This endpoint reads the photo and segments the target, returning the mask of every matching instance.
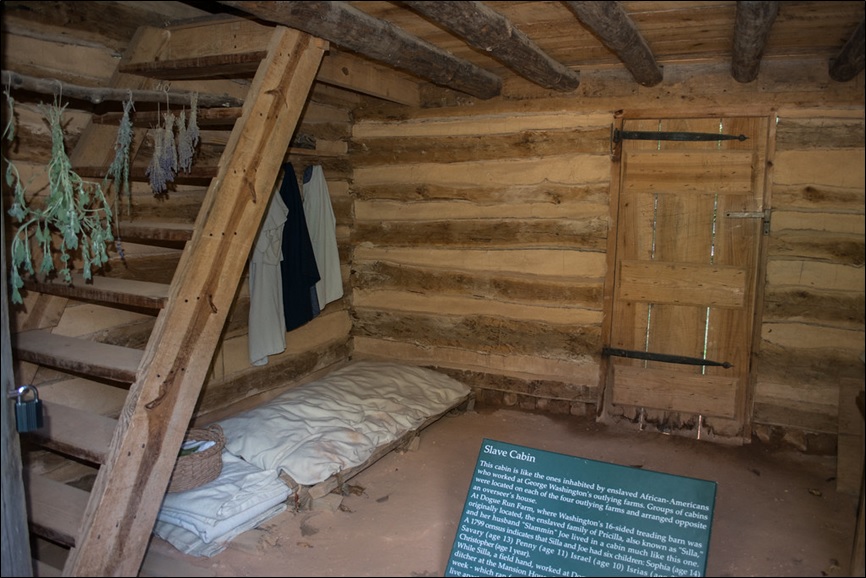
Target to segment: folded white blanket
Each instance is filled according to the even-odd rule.
[[[171,544],[180,551],[186,554],[199,557],[211,557],[224,550],[232,539],[244,532],[250,530],[286,510],[288,506],[284,501],[256,516],[230,528],[226,533],[208,543],[202,541],[199,535],[176,525],[157,520],[154,530],[155,534]]]
[[[206,544],[216,541],[225,541],[238,534],[238,528],[250,527],[249,522],[261,523],[263,514],[282,504],[284,509],[291,490],[279,477],[276,470],[265,471],[223,450],[222,457],[223,463],[220,475],[215,479],[197,488],[181,492],[166,494],[157,518],[156,534],[174,544],[169,537],[179,534],[164,526],[169,525],[181,528],[193,534],[197,540]],[[178,549],[191,548],[188,537],[184,536],[181,546],[175,545]]]

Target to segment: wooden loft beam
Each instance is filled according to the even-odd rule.
[[[5,86],[20,90],[25,90],[41,94],[61,94],[65,97],[88,101],[94,104],[105,102],[123,102],[132,97],[134,102],[166,103],[179,106],[190,106],[193,91],[171,91],[101,87],[89,87],[77,85],[53,79],[43,79],[3,70],[0,82]],[[236,98],[224,95],[199,94],[197,103],[201,108],[220,107],[233,107],[242,106],[243,102]]]
[[[861,20],[857,28],[836,57],[831,59],[829,71],[830,77],[837,81],[843,82],[851,80],[858,74],[864,70],[864,44],[866,44],[866,34],[864,34],[864,20]]]
[[[142,75],[163,80],[170,80],[181,79],[185,80],[243,76],[253,76],[262,60],[267,56],[267,52],[263,50],[244,53],[206,56],[199,57],[138,63],[123,66],[120,70],[125,73]]]
[[[318,82],[410,106],[420,106],[421,98],[418,83],[415,79],[403,78],[390,68],[386,68],[364,60],[356,56],[331,50],[323,59],[316,80]]]
[[[253,75],[264,57],[273,26],[242,17],[222,14],[194,20],[173,28],[171,35],[160,48],[161,56],[158,61],[137,59],[123,65],[122,71],[162,79],[199,79]],[[332,50],[324,56],[316,81],[399,103],[418,106],[420,100],[418,80],[400,77],[392,68],[381,67],[359,57]],[[206,27],[209,31],[205,38],[201,31]],[[184,58],[172,58],[171,55],[184,55]]]
[[[333,51],[324,57],[316,81],[411,106],[418,106],[420,102],[420,92],[417,81],[401,78],[390,68],[380,67],[354,56]],[[167,79],[212,78],[225,75],[246,74],[253,75],[265,52],[251,52],[245,54],[241,54],[200,57],[170,61],[140,63],[123,67],[124,72]],[[204,127],[211,117],[199,114],[199,125]]]
[[[379,67],[348,54],[332,53],[323,58],[317,81],[406,105],[420,106],[420,91],[416,81],[399,77],[389,68]],[[124,65],[122,69],[124,73],[164,79],[212,78],[229,75],[253,75],[267,53],[252,45],[247,52],[230,54],[200,54],[195,57],[155,62],[137,62]],[[59,91],[65,96],[95,103],[126,101],[131,96],[128,89],[80,86],[52,79],[43,79],[4,70],[2,74],[2,84],[13,89],[25,90],[41,94],[53,94]],[[240,115],[243,100],[225,95],[198,94],[198,121],[200,126],[215,126],[233,123]],[[134,102],[163,103],[180,106],[190,106],[191,92],[172,91],[167,94],[163,91],[138,89],[131,92]],[[93,119],[95,124],[117,124],[122,113],[106,113]],[[159,118],[159,112],[150,115],[145,111],[138,111],[136,118]],[[262,31],[269,32],[272,28],[261,26]],[[224,17],[219,19],[228,22],[229,18]]]
[[[614,52],[641,85],[650,87],[659,84],[663,78],[662,69],[657,63],[654,55],[648,44],[621,6],[621,2],[607,1],[568,1],[564,3],[588,29],[600,39],[607,48]]]
[[[327,40],[334,45],[362,55],[373,60],[432,82],[483,99],[489,99],[499,95],[501,91],[501,79],[491,73],[416,37],[410,35],[388,22],[374,18],[344,2],[309,1],[303,2],[220,1],[220,3],[240,10],[266,21],[287,26]],[[371,42],[370,38],[375,38],[378,42]]]
[[[737,1],[733,43],[732,66],[732,77],[740,83],[749,83],[757,78],[759,67],[769,34],[779,10],[779,2],[753,1]]]
[[[499,61],[523,77],[543,87],[566,92],[576,89],[580,82],[579,72],[572,70],[543,52],[532,40],[508,19],[481,2],[473,1],[441,1],[406,1],[402,3],[461,38],[471,45]]]

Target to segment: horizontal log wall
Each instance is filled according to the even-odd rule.
[[[531,409],[544,408],[557,413],[582,413],[597,400],[598,366],[609,208],[609,154],[610,116],[566,111],[522,113],[504,107],[484,115],[452,117],[444,110],[441,116],[395,121],[368,121],[355,124],[352,146],[355,210],[352,271],[355,353],[396,358],[438,367],[481,389],[481,397]]]
[[[772,229],[769,239],[764,308],[757,364],[753,419],[759,432],[781,430],[833,435],[837,429],[840,384],[863,383],[864,297],[863,80],[842,84],[828,80],[825,62],[807,61],[796,64],[767,61],[757,81],[743,85],[732,80],[729,68],[718,65],[672,65],[665,68],[665,81],[656,88],[637,88],[632,79],[612,71],[586,71],[574,95],[551,94],[517,80],[506,85],[506,97],[481,103],[443,91],[428,91],[425,110],[409,111],[375,102],[357,113],[352,144],[356,225],[352,235],[355,353],[399,358],[439,367],[479,388],[479,399],[531,409],[578,413],[599,401],[599,371],[611,171],[609,140],[611,123],[618,112],[635,117],[779,114],[777,153],[771,185]]]
[[[772,209],[763,320],[753,418],[758,423],[836,435],[841,404],[854,405],[856,392],[863,388],[864,314],[864,178],[864,116],[802,111],[779,115],[772,189]]]

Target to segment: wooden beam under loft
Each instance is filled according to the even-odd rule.
[[[502,81],[498,76],[419,38],[412,36],[389,22],[375,18],[344,2],[309,1],[305,2],[273,2],[221,1],[222,4],[242,11],[266,21],[300,30],[392,68],[408,73],[438,85],[457,90],[484,100],[498,96],[501,91]],[[370,42],[370,38],[377,38],[378,42]]]
[[[273,28],[251,20],[234,16],[221,15],[174,26],[172,35],[162,49],[164,55],[157,62],[134,60],[124,65],[121,72],[163,79],[184,78],[195,78],[199,79],[246,76],[252,77],[266,52],[267,42]],[[323,59],[316,77],[317,82],[411,106],[419,106],[421,98],[417,81],[399,75],[392,69],[366,61],[356,56],[330,50]],[[222,28],[219,38],[204,44],[201,40],[200,29],[203,25]],[[170,58],[175,54],[183,54],[184,58]]]

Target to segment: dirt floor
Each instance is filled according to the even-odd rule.
[[[256,529],[241,534],[222,552],[210,558],[187,557],[155,537],[141,575],[188,576],[444,576],[483,438],[610,463],[718,482],[706,572],[706,576],[848,576],[858,497],[835,491],[835,457],[802,454],[793,450],[758,443],[737,447],[657,433],[632,431],[597,423],[592,418],[556,417],[503,409],[446,416],[423,431],[416,450],[390,453],[350,481],[348,495],[333,494],[318,501],[315,510],[282,513]]]

